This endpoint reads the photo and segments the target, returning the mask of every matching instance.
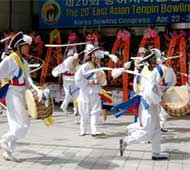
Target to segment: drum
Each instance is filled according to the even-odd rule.
[[[167,111],[169,115],[174,116],[182,116],[190,114],[190,95],[188,91],[186,86],[173,86],[175,87],[170,87],[170,88],[166,90],[165,94],[163,96],[163,102],[162,100],[163,105],[162,105],[166,111]]]
[[[37,119],[44,119],[52,115],[52,114],[54,110],[53,98],[50,95],[49,98],[49,105],[47,106],[42,102],[38,102],[38,98],[37,93],[34,89],[27,89],[25,93],[25,98],[28,112],[31,117]]]

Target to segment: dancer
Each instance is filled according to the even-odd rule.
[[[142,77],[141,90],[139,94],[140,96],[140,102],[139,106],[138,111],[142,116],[142,124],[140,128],[135,129],[130,135],[125,137],[122,139],[120,139],[120,155],[123,156],[123,153],[126,146],[130,144],[133,144],[145,141],[151,140],[152,144],[152,160],[168,159],[168,154],[166,153],[161,153],[160,139],[161,137],[159,117],[160,109],[160,103],[162,94],[158,83],[156,81],[154,72],[150,72],[152,73],[146,77],[147,78]],[[154,52],[153,51],[149,54],[144,57],[143,62],[148,62],[148,69],[150,70],[154,70],[157,65],[156,60],[156,56]]]
[[[26,134],[30,125],[29,117],[26,109],[25,94],[26,89],[31,87],[36,90],[38,95],[39,101],[42,99],[42,91],[37,88],[33,83],[29,73],[29,68],[28,63],[25,59],[25,56],[28,56],[29,54],[30,45],[32,41],[31,37],[20,32],[13,36],[9,45],[12,50],[11,54],[3,59],[3,60],[0,64],[0,81],[3,82],[3,80],[8,80],[6,84],[1,88],[1,98],[5,97],[6,101],[7,111],[7,116],[9,128],[8,132],[2,136],[0,143],[1,148],[4,150],[3,154],[3,158],[6,160],[15,161],[19,161],[13,154],[17,140],[23,138]]]
[[[87,73],[87,71],[100,67],[101,58],[104,58],[104,53],[102,56],[102,54],[99,47],[94,47],[87,52],[86,53],[84,59],[85,63],[81,65],[81,66],[77,71],[75,75],[75,79],[76,85],[80,88],[79,95],[79,112],[81,117],[80,124],[80,135],[82,136],[86,135],[87,131],[88,120],[90,119],[91,129],[91,135],[93,136],[102,135],[104,134],[98,131],[96,126],[98,117],[100,114],[102,110],[101,99],[99,95],[100,90],[101,92],[102,86],[106,86],[107,82],[106,77],[105,78],[105,73],[102,71],[97,72]],[[90,47],[94,46],[90,44],[92,46]]]
[[[145,65],[141,63],[141,60],[138,56],[138,58],[134,60],[134,64],[135,70],[136,72],[141,73],[141,75],[137,75],[134,77],[133,84],[133,90],[135,90],[130,93],[131,98],[132,97],[136,96],[134,95],[139,95],[142,89],[140,88],[142,88],[141,84],[142,78],[142,76],[146,76],[150,73],[149,72],[146,66],[143,66]],[[139,112],[139,114],[135,114],[134,117],[134,123],[131,123],[131,124],[127,126],[127,131],[129,134],[136,130],[136,128],[140,128],[142,125],[142,116]]]
[[[156,60],[158,65],[155,70],[156,80],[160,85],[161,90],[164,95],[164,93],[165,91],[172,86],[175,86],[177,82],[176,74],[170,66],[166,66],[165,63],[166,59],[167,59],[163,53],[158,49],[154,48],[155,49],[152,49],[155,53],[157,59]],[[169,116],[168,114],[162,106],[161,105],[160,118],[160,122],[161,130],[162,132],[166,132],[168,131],[165,126],[168,118],[169,118]]]
[[[168,66],[167,67],[164,63],[166,59],[159,49],[154,48],[149,51],[154,51],[156,58],[156,63],[158,64],[154,70],[156,78],[156,81],[160,86],[162,92],[162,96],[167,89],[176,84],[176,76],[172,68]],[[167,130],[165,127],[165,125],[169,116],[168,114],[162,106],[161,105],[160,117],[160,121],[161,131],[163,132],[167,132]],[[140,83],[141,79],[140,76],[136,76],[136,77],[134,80],[134,90],[138,95],[139,88],[141,87]],[[127,128],[128,132],[131,133],[134,129],[139,127],[139,123],[135,123],[137,124],[130,124]],[[151,73],[151,70],[150,70],[145,66],[142,72],[142,75],[145,76]]]
[[[78,54],[76,53],[75,52],[74,56],[70,56],[66,59],[59,65],[53,69],[52,74],[55,78],[56,77],[60,74],[62,74],[63,84],[63,86],[65,94],[63,101],[60,107],[63,111],[64,113],[68,113],[67,107],[68,109],[68,104],[72,101],[74,105],[73,109],[75,117],[76,116],[78,115],[78,109],[77,100],[79,93],[79,89],[76,85],[74,80],[74,76],[76,71],[80,66],[78,60]]]

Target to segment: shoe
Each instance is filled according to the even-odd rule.
[[[152,156],[152,160],[168,160],[168,154],[166,153],[161,153],[157,156],[152,155],[154,156]]]
[[[80,136],[85,136],[87,134],[84,132],[80,132]]]
[[[78,116],[79,112],[78,114],[78,109],[74,107],[73,110],[74,116]]]
[[[99,136],[104,136],[106,134],[102,132],[95,132],[97,133],[93,133],[90,135],[94,137]]]
[[[125,148],[124,144],[123,139],[120,139],[119,145],[120,143],[120,155],[122,158]]]
[[[79,114],[76,112],[74,112],[74,116],[78,116]]]
[[[152,156],[152,160],[168,160],[168,157],[164,156]]]
[[[167,132],[169,131],[165,128],[161,128],[161,131],[163,132]]]
[[[126,146],[123,141],[123,139],[120,139],[120,143],[119,141],[120,145],[120,156],[122,157]]]
[[[7,142],[3,140],[4,141],[0,141],[0,146],[3,150],[7,152],[11,152],[11,150]]]
[[[3,154],[3,158],[8,161],[19,162],[21,161],[15,157],[9,152],[4,152]]]

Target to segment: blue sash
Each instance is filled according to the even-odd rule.
[[[127,112],[131,112],[135,114],[136,116],[138,113],[138,112],[140,101],[143,105],[144,109],[148,109],[149,105],[144,98],[141,95],[137,95],[133,97],[124,102],[121,103],[111,108],[111,112],[112,111],[120,110],[120,112],[116,113],[115,116],[117,118],[126,113]]]
[[[88,80],[89,80],[93,77],[95,73],[94,72],[90,74],[85,78]]]

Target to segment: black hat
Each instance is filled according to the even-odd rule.
[[[13,36],[9,44],[8,48],[9,48],[14,50],[19,44],[19,46],[22,45],[27,44],[31,44],[32,38],[30,36],[22,34],[24,33],[22,32],[18,32],[17,34]]]
[[[153,58],[157,59],[156,58],[154,51],[149,50],[149,51],[146,52],[143,57],[141,61],[142,62],[147,62],[153,59]]]

